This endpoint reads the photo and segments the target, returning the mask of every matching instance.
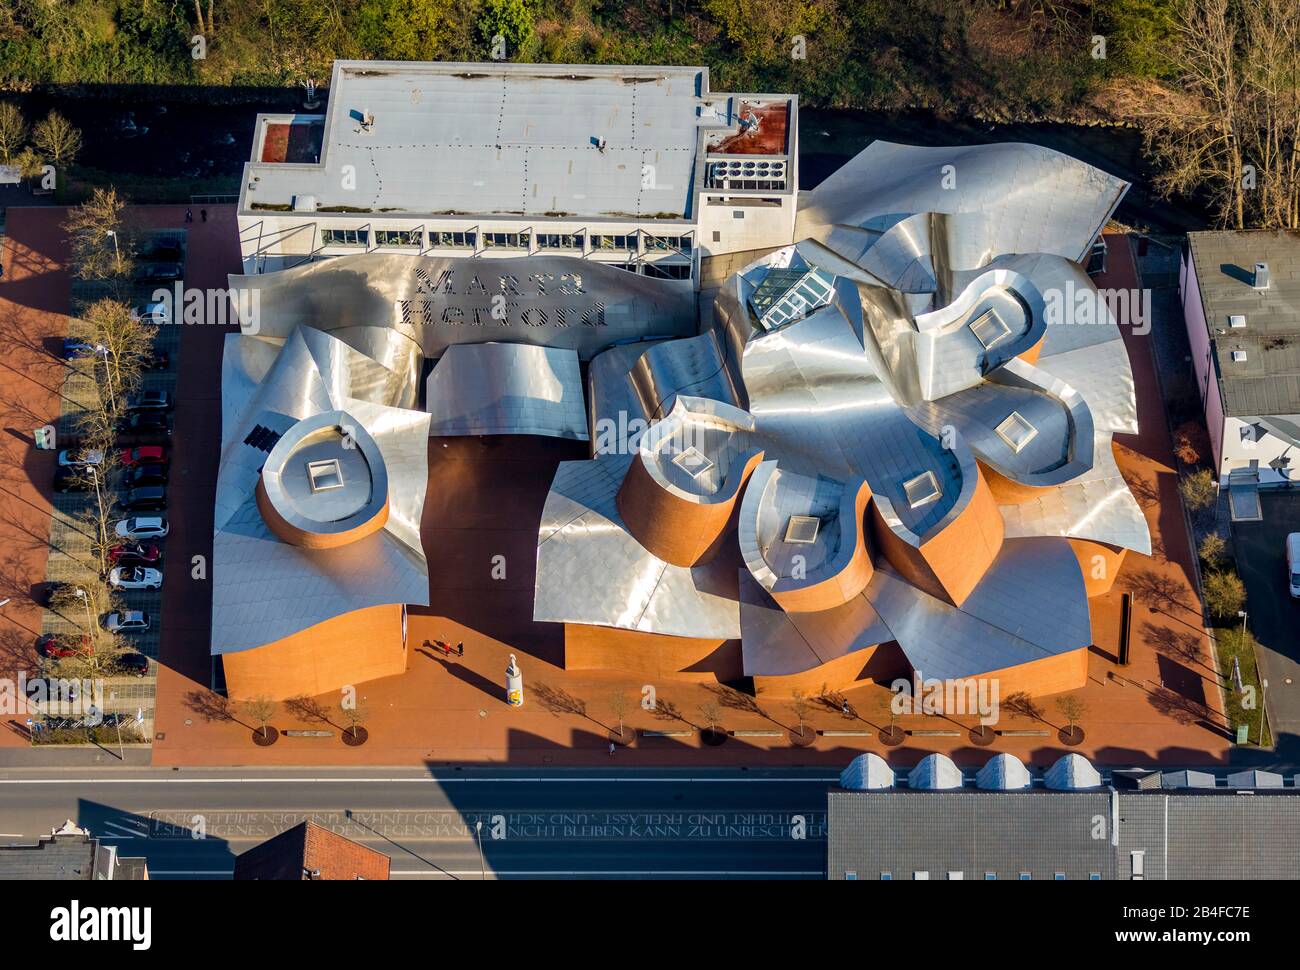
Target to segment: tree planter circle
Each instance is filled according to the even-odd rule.
[[[797,729],[789,730],[788,734],[790,742],[793,746],[801,748],[809,747],[815,743],[817,736],[816,731],[805,725],[802,734]]]
[[[878,736],[878,740],[883,744],[887,746],[894,746],[901,745],[904,741],[906,737],[906,732],[900,727],[896,725],[886,729],[880,729]]]
[[[720,746],[727,740],[728,736],[726,732],[719,729],[705,728],[700,731],[700,736],[703,744],[712,747]]]
[[[259,746],[266,747],[272,745],[278,740],[279,732],[275,727],[268,726],[264,729],[255,729],[252,733],[254,743]]]
[[[990,745],[994,742],[996,735],[993,729],[985,725],[981,725],[970,729],[969,734],[969,739],[972,744],[983,747]]]
[[[631,745],[636,736],[636,732],[625,726],[621,735],[616,728],[608,730],[608,739],[617,746],[626,747]]]
[[[342,742],[350,746],[359,746],[365,743],[368,739],[368,732],[366,728],[359,726],[355,728],[345,729],[341,735]]]
[[[1073,729],[1067,728],[1063,728],[1058,731],[1058,738],[1061,743],[1070,746],[1075,746],[1081,743],[1085,737],[1085,733],[1082,728],[1076,725]]]

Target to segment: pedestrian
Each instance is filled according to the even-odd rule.
[[[187,209],[185,216],[185,223],[189,224],[193,222],[193,214],[192,209]]]
[[[612,739],[609,743],[608,755],[612,757],[615,752],[615,745]]]
[[[463,658],[464,652],[464,647],[463,642],[458,642],[457,647],[457,653],[459,657]]]
[[[851,715],[851,712],[849,702],[845,699],[842,706],[842,712],[846,717]]]
[[[200,214],[202,222],[206,223],[208,218],[207,209],[201,209]]]

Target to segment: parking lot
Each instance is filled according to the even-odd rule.
[[[1258,657],[1262,675],[1268,681],[1267,708],[1279,755],[1296,752],[1300,744],[1300,602],[1289,595],[1285,550],[1286,535],[1300,531],[1300,491],[1265,492],[1261,493],[1262,521],[1234,523],[1232,527],[1238,570],[1246,587],[1248,622],[1259,644]]]

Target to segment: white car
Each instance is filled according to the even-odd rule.
[[[138,566],[120,566],[112,569],[109,575],[109,582],[112,587],[119,589],[160,589],[162,582],[162,573],[156,569]]]
[[[118,538],[134,540],[145,539],[156,539],[166,537],[169,532],[169,526],[166,518],[159,516],[136,516],[116,522],[115,533]]]
[[[65,467],[98,466],[103,462],[104,454],[103,450],[78,450],[64,449],[58,453],[58,466]]]
[[[128,611],[124,612],[111,612],[104,617],[103,624],[106,630],[113,633],[137,633],[147,631],[150,627],[151,619],[149,614],[141,611]]]
[[[1300,533],[1292,533],[1287,536],[1286,545],[1286,557],[1290,596],[1294,598],[1300,598]]]
[[[151,302],[135,308],[131,312],[131,319],[139,322],[166,325],[169,321],[169,312],[166,304],[162,302]]]

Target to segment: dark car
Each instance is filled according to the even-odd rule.
[[[173,406],[172,396],[167,392],[154,390],[144,392],[131,399],[127,406],[127,410],[134,413],[150,411],[155,412],[170,411]]]
[[[159,486],[167,483],[169,473],[167,464],[147,464],[130,469],[124,482],[128,487],[135,488],[143,486]]]
[[[93,488],[92,478],[81,469],[65,467],[59,467],[56,471],[53,484],[54,491],[63,493],[74,492],[87,492]]]
[[[128,415],[119,423],[118,434],[120,443],[150,444],[158,440],[170,437],[171,433],[169,416],[164,412],[139,412]]]
[[[134,277],[137,282],[145,282],[170,281],[181,278],[183,274],[183,269],[179,262],[172,261],[145,262],[135,269]]]
[[[125,543],[114,546],[109,550],[107,558],[111,564],[118,565],[130,566],[137,565],[157,567],[161,559],[161,553],[159,547],[154,544],[147,544],[137,543]]]
[[[167,509],[166,492],[165,488],[154,486],[129,489],[123,502],[124,509],[131,512],[144,512],[163,511]]]
[[[116,660],[116,665],[118,669],[127,674],[142,677],[148,673],[149,665],[149,657],[139,653],[126,653],[119,656]]]
[[[62,355],[65,360],[71,360],[94,355],[106,356],[107,352],[102,345],[95,345],[81,339],[68,337],[62,340]]]
[[[146,246],[143,255],[146,260],[153,262],[179,262],[183,257],[183,241],[180,236],[173,234],[164,234],[153,238]]]
[[[36,646],[38,653],[45,658],[61,658],[91,653],[93,649],[90,637],[85,635],[77,636],[63,634],[47,633],[37,639]]]

